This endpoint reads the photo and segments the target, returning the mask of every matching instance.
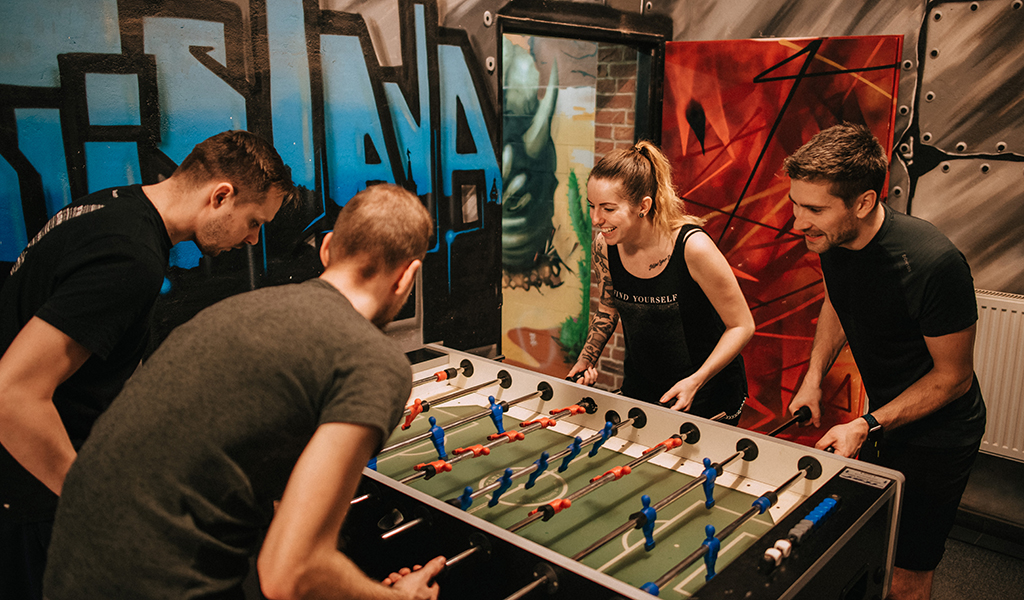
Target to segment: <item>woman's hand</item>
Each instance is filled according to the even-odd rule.
[[[684,412],[689,411],[693,402],[695,395],[701,386],[691,377],[688,377],[679,381],[663,395],[659,401],[662,404],[673,403],[668,407],[674,410]]]
[[[588,386],[592,386],[597,381],[598,375],[598,371],[587,361],[583,360],[579,360],[572,368],[567,375],[566,379]]]

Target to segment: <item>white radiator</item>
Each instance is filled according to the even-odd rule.
[[[979,317],[975,349],[975,367],[987,409],[987,429],[980,448],[982,452],[1002,456],[1024,462],[1024,296],[1000,292],[977,290]]]

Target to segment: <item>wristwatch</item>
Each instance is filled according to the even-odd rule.
[[[861,416],[868,424],[869,428],[867,439],[872,440],[876,440],[881,438],[883,433],[883,427],[872,414],[868,413]]]

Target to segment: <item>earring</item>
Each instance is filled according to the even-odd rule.
[[[640,218],[644,218],[645,213],[644,212],[640,212],[639,214],[638,212],[638,217]]]

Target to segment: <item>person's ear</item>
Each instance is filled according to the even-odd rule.
[[[325,268],[329,265],[330,259],[330,242],[333,235],[333,230],[324,235],[319,251],[319,256],[322,264]]]
[[[862,219],[867,217],[873,210],[878,201],[878,197],[875,191],[869,190],[864,192],[855,199],[854,203],[854,207],[857,217]]]
[[[229,182],[224,181],[216,184],[211,192],[210,201],[213,207],[218,208],[222,206],[226,201],[234,195],[236,191],[233,185]]]
[[[644,196],[640,203],[640,210],[639,212],[645,215],[649,215],[653,206],[653,201],[652,197],[648,196]]]
[[[396,281],[396,285],[395,290],[397,295],[404,297],[408,295],[415,281],[417,272],[423,263],[417,259],[410,262],[402,272],[400,276]]]

